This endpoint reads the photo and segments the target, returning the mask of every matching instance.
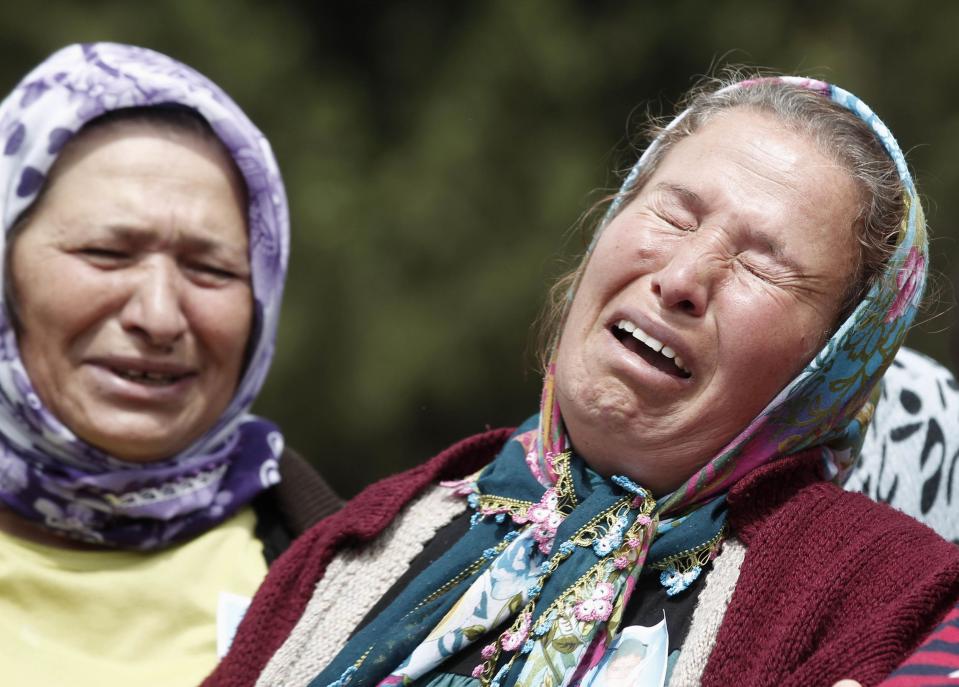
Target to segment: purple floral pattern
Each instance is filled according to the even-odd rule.
[[[42,405],[21,362],[14,333],[5,309],[0,307],[0,498],[7,507],[66,536],[123,548],[146,549],[164,546],[215,526],[279,479],[277,462],[283,450],[282,436],[272,423],[248,414],[271,363],[289,248],[288,215],[285,192],[269,143],[239,108],[219,87],[191,68],[153,50],[114,43],[71,45],[58,51],[30,72],[0,105],[0,240],[5,251],[5,234],[42,189],[46,176],[66,142],[90,120],[115,109],[176,103],[191,108],[207,120],[230,152],[248,186],[248,219],[255,318],[250,361],[229,407],[205,435],[177,456],[148,466],[125,463],[84,443]]]

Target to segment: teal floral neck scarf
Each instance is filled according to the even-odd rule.
[[[905,190],[905,216],[884,274],[801,373],[725,448],[677,490],[656,502],[644,488],[624,477],[600,478],[571,451],[554,393],[554,363],[547,368],[539,414],[518,430],[495,460],[478,476],[458,484],[475,511],[471,530],[439,560],[418,576],[378,618],[356,635],[311,685],[402,685],[415,683],[491,630],[499,630],[496,640],[486,646],[472,676],[482,685],[505,686],[576,685],[598,664],[621,627],[622,615],[640,574],[650,567],[662,569],[661,580],[670,592],[680,592],[716,552],[725,527],[724,494],[745,474],[784,455],[816,447],[821,451],[824,478],[841,478],[854,462],[873,408],[874,390],[903,340],[922,296],[927,255],[924,219],[914,185],[899,147],[886,127],[867,106],[845,90],[820,81],[783,76],[776,81],[816,92],[853,112],[867,124],[895,163]],[[597,235],[617,212],[656,146],[656,140],[631,171]],[[745,80],[728,88],[750,88],[758,82]]]

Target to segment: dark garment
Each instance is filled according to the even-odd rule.
[[[670,654],[680,649],[689,630],[695,606],[706,574],[701,575],[689,588],[671,598],[659,581],[660,571],[651,568],[644,571],[626,608],[623,620],[623,626],[641,625],[647,627],[656,626],[665,616],[669,640],[668,650]],[[463,536],[469,528],[472,511],[466,511],[440,530],[414,559],[407,570],[380,599],[354,630],[353,635],[367,625],[403,591],[410,581],[439,558]],[[436,673],[448,673],[469,676],[475,666],[483,662],[480,652],[484,646],[496,640],[506,627],[497,627],[478,639],[467,649],[458,653],[437,669]]]
[[[891,673],[959,600],[959,550],[925,526],[890,508],[820,480],[821,452],[812,450],[782,458],[745,476],[728,493],[729,522],[733,532],[746,546],[745,561],[702,677],[703,686],[792,687],[830,684],[851,675],[868,687]],[[463,478],[493,460],[512,430],[495,430],[466,439],[416,468],[371,485],[339,511],[308,531],[274,564],[241,623],[229,653],[204,683],[208,687],[254,685],[267,663],[291,633],[335,554],[374,541],[413,498],[440,480]]]
[[[263,543],[265,559],[269,566],[288,548],[294,539],[325,517],[339,510],[344,503],[315,469],[296,453],[286,448],[279,462],[280,483],[258,495],[251,504],[256,515],[255,535]]]

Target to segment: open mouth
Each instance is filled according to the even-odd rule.
[[[147,372],[125,368],[109,367],[110,371],[122,378],[142,385],[159,387],[173,385],[188,376],[188,374],[181,374],[161,372]]]
[[[685,379],[691,377],[691,372],[685,367],[684,362],[673,350],[644,331],[629,320],[620,320],[611,327],[612,334],[627,348],[641,357],[647,362],[658,369],[668,374]]]

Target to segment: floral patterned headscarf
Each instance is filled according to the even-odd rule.
[[[815,91],[854,113],[867,124],[895,164],[904,190],[904,215],[895,249],[887,262],[885,272],[809,364],[762,411],[747,427],[659,507],[670,510],[688,509],[726,491],[742,477],[766,462],[816,445],[822,448],[825,474],[840,481],[853,466],[874,408],[878,383],[900,347],[919,307],[926,279],[927,245],[924,216],[914,183],[902,153],[890,131],[865,103],[841,88],[822,81],[798,77],[745,80],[727,87],[717,93],[755,86],[763,81],[775,81]],[[549,471],[545,456],[566,452],[568,443],[557,403],[552,395],[552,364],[545,380],[538,453],[540,469]],[[630,171],[594,238],[584,261],[588,258],[604,230],[621,209],[651,157],[655,154],[659,139],[651,144]],[[684,111],[668,125],[667,131],[677,127],[686,115]]]
[[[264,136],[222,90],[197,71],[153,50],[112,43],[72,45],[57,51],[27,75],[0,105],[0,245],[5,252],[7,234],[21,215],[35,201],[65,143],[87,123],[108,112],[126,108],[178,105],[191,109],[208,122],[234,160],[246,185],[254,315],[247,364],[232,401],[213,427],[179,454],[155,463],[137,464],[121,461],[83,442],[40,402],[22,362],[7,303],[0,311],[0,499],[7,508],[60,534],[103,545],[136,549],[152,549],[193,536],[223,521],[262,490],[278,482],[278,461],[283,449],[283,437],[273,424],[248,412],[264,380],[271,361],[288,256],[289,226],[285,192],[274,157]]]
[[[409,684],[427,676],[480,637],[496,637],[483,648],[473,675],[482,686],[577,685],[597,668],[619,632],[627,604],[644,569],[657,569],[667,594],[681,593],[716,553],[726,527],[725,493],[744,475],[783,456],[805,450],[819,450],[825,478],[841,478],[854,460],[873,409],[875,388],[899,348],[918,307],[924,284],[927,251],[924,220],[914,184],[897,143],[876,115],[852,94],[820,81],[781,76],[778,83],[811,90],[851,111],[868,125],[896,165],[904,191],[905,213],[892,254],[881,277],[818,353],[742,432],[677,490],[656,501],[646,489],[623,476],[599,477],[571,449],[554,392],[555,361],[547,370],[539,414],[520,427],[495,460],[480,475],[457,484],[476,511],[470,531],[443,556],[415,578],[375,620],[357,633],[310,687]],[[661,139],[655,140],[632,169],[597,234],[602,232],[630,195]],[[728,89],[751,88],[758,82],[745,80]]]

